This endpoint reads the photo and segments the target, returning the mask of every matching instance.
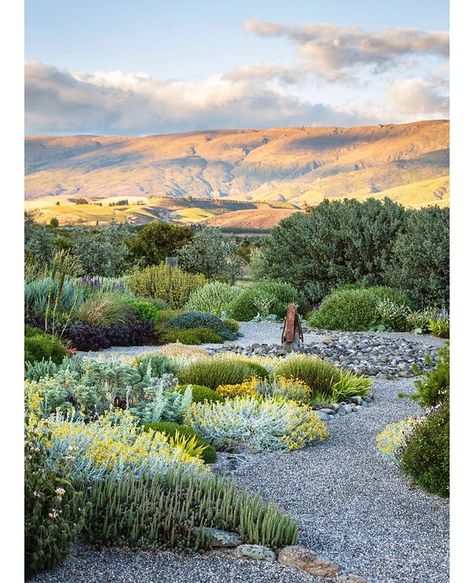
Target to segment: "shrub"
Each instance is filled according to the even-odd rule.
[[[215,391],[205,386],[199,385],[193,384],[195,385],[179,385],[174,389],[182,393],[186,390],[188,386],[191,386],[192,392],[192,403],[198,403],[206,401],[213,402],[218,401],[222,401],[225,399]]]
[[[64,460],[59,460],[53,467],[48,462],[48,434],[37,430],[31,422],[26,426],[25,437],[25,568],[27,578],[44,569],[50,569],[61,563],[71,552],[83,523],[85,508],[85,502],[82,489],[73,484],[67,464]]]
[[[125,545],[130,548],[159,549],[197,550],[210,548],[210,541],[202,528],[210,526],[237,532],[244,542],[270,546],[276,549],[296,542],[296,524],[293,519],[259,497],[238,489],[234,483],[212,474],[198,477],[186,476],[179,472],[169,472],[150,479],[145,477],[138,479],[131,475],[126,476],[119,482],[113,477],[94,484],[91,494],[91,508],[85,531],[88,542],[104,546]]]
[[[171,308],[176,309],[185,305],[193,291],[205,285],[206,279],[204,275],[187,273],[179,268],[169,268],[163,263],[157,266],[153,266],[138,270],[133,273],[128,277],[127,282],[131,290],[138,296],[146,298],[164,299]]]
[[[449,345],[447,342],[443,347],[438,350],[438,357],[435,364],[432,359],[427,358],[427,363],[435,367],[425,373],[421,379],[415,381],[415,392],[410,397],[418,402],[425,407],[433,407],[448,400],[449,398],[450,374],[450,360]],[[421,371],[416,368],[415,372],[420,373]]]
[[[65,330],[64,335],[78,351],[95,351],[112,346],[123,346],[146,345],[155,344],[156,338],[154,325],[150,322],[129,322],[125,324],[118,324],[110,326],[95,326],[84,324],[70,327]]]
[[[224,318],[223,321],[224,325],[231,331],[237,334],[239,333],[240,327],[240,326],[238,321],[231,318]]]
[[[252,377],[251,379],[246,380],[239,384],[221,385],[217,387],[216,391],[221,397],[226,398],[233,398],[243,396],[248,396],[257,397],[257,384],[258,382],[256,377]]]
[[[407,439],[406,444],[400,456],[400,464],[403,471],[419,485],[429,492],[444,497],[449,496],[449,403],[444,403],[441,408],[432,412],[424,418],[422,422],[416,425],[413,431]]]
[[[30,380],[37,381],[44,377],[50,376],[54,376],[57,372],[59,367],[56,363],[49,358],[47,360],[43,358],[42,360],[33,362],[25,362],[25,379]]]
[[[60,340],[55,337],[45,333],[37,333],[26,337],[25,338],[25,362],[36,362],[44,360],[50,360],[56,364],[60,364],[67,355],[67,350]]]
[[[387,424],[383,430],[377,435],[376,440],[377,447],[382,454],[384,456],[391,461],[398,463],[402,451],[406,443],[407,438],[413,430],[418,420],[413,418]]]
[[[410,310],[408,307],[402,304],[398,304],[390,299],[386,298],[385,299],[379,300],[376,305],[376,322],[383,326],[386,330],[404,331],[408,328],[407,320]]]
[[[162,340],[166,343],[170,343],[179,342],[186,345],[198,345],[204,343],[223,343],[223,338],[212,329],[203,327],[198,328],[186,329],[175,329],[167,330],[161,334]]]
[[[384,278],[388,283],[407,290],[411,292],[424,307],[428,305],[440,307],[449,305],[449,208],[441,208],[434,206],[414,211],[409,211],[407,215],[406,229],[398,234],[393,247],[393,254],[389,257],[384,273]]]
[[[198,433],[188,426],[172,422],[158,422],[154,423],[147,423],[143,425],[144,430],[147,431],[157,432],[165,434],[173,445],[173,439],[179,436],[189,440],[193,438],[198,446],[202,448],[198,455],[207,465],[215,462],[217,457],[215,448],[204,440]]]
[[[224,234],[220,229],[207,226],[196,228],[193,239],[178,251],[178,260],[180,267],[191,273],[202,273],[209,279],[219,279],[232,283],[240,276],[243,262],[242,258],[238,255],[239,245],[234,237]]]
[[[202,460],[188,453],[184,443],[170,444],[165,435],[155,434],[143,431],[137,420],[129,412],[116,409],[98,418],[95,422],[89,423],[81,419],[73,421],[58,417],[51,420],[52,437],[49,455],[52,463],[70,454],[72,447],[76,453],[71,470],[72,480],[83,480],[89,484],[112,475],[117,483],[130,472],[134,472],[136,476],[151,476],[165,473],[172,468],[181,468],[187,473],[201,473],[206,471]]]
[[[169,357],[163,354],[145,354],[135,358],[134,364],[142,377],[149,374],[152,377],[160,377],[164,374],[171,374],[175,375],[177,372],[177,366]]]
[[[303,447],[309,442],[325,439],[328,435],[325,424],[320,420],[315,411],[306,406],[302,406],[293,401],[269,398],[263,399],[256,399],[250,396],[227,399],[224,403],[193,403],[185,415],[185,422],[192,427],[219,450],[236,451],[242,450],[261,451],[291,450]]]
[[[136,319],[140,321],[150,321],[154,322],[158,319],[159,310],[164,308],[159,308],[155,303],[150,301],[129,297],[124,300],[128,306],[129,306],[134,310]],[[165,302],[160,302],[162,306],[166,306]]]
[[[117,294],[98,294],[92,296],[83,302],[75,311],[75,315],[80,321],[93,326],[107,326],[117,324],[125,324],[135,319],[135,314],[133,309],[125,299]]]
[[[271,313],[281,318],[285,317],[289,303],[295,303],[304,307],[304,299],[293,286],[287,283],[283,283],[271,281],[263,281],[246,286],[237,298],[230,304],[230,311],[233,318],[239,321],[248,321],[258,315],[265,316]]]
[[[383,284],[383,268],[390,257],[397,237],[404,229],[408,212],[404,207],[386,198],[383,202],[373,199],[362,202],[352,199],[331,202],[325,201],[303,213],[296,213],[281,221],[263,241],[262,254],[259,260],[259,272],[272,279],[290,282],[312,302],[318,302],[333,289],[347,283],[355,283],[362,286]],[[396,274],[394,285],[398,285]]]
[[[194,362],[187,365],[178,370],[178,379],[181,384],[195,384],[207,386],[212,389],[216,389],[220,385],[238,384],[253,377],[265,378],[268,377],[268,371],[262,366],[249,360],[228,357],[226,358],[220,358],[206,359]]]
[[[212,330],[221,337],[226,340],[233,340],[237,338],[237,334],[218,317],[213,314],[206,312],[191,311],[182,313],[172,318],[168,323],[169,328],[185,329],[200,328],[207,328]]]
[[[352,331],[368,330],[378,323],[382,323],[377,312],[377,307],[382,300],[388,300],[393,304],[399,306],[408,304],[409,298],[404,294],[397,291],[382,287],[362,288],[351,288],[347,287],[334,291],[323,300],[318,310],[312,312],[308,320],[311,326],[328,329]]]
[[[352,396],[358,395],[363,396],[370,392],[372,383],[369,378],[341,369],[317,357],[297,354],[287,357],[276,370],[277,374],[285,378],[302,380],[311,388],[313,400],[317,401],[332,402],[345,400]]]
[[[267,379],[259,380],[256,387],[257,393],[264,396],[278,397],[282,397],[302,403],[310,401],[312,396],[312,391],[310,386],[301,379],[293,378],[287,378],[283,376],[274,375]]]
[[[188,310],[204,312],[210,312],[218,316],[229,310],[229,305],[238,297],[242,290],[241,288],[225,283],[216,281],[209,283],[193,292],[190,297],[186,306]]]

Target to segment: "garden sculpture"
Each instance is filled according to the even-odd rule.
[[[282,332],[282,336],[281,340],[283,347],[286,352],[291,352],[299,347],[300,343],[304,341],[302,328],[299,316],[297,310],[297,304],[290,304],[286,315]]]

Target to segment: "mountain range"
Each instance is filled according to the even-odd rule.
[[[113,213],[140,224],[158,217],[180,223],[207,222],[223,226],[232,226],[233,222],[258,225],[263,229],[306,205],[316,205],[324,199],[388,197],[412,208],[432,204],[449,205],[449,120],[433,120],[399,125],[395,124],[353,127],[306,127],[208,131],[140,137],[82,136],[29,136],[25,144],[25,185],[26,207],[39,209],[44,222],[55,216],[63,223],[95,223],[108,221]]]

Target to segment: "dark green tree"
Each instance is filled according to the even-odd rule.
[[[381,201],[372,199],[362,202],[352,199],[332,202],[326,201],[301,213],[296,213],[281,222],[263,242],[261,255],[258,261],[258,276],[289,282],[300,290],[312,301],[319,301],[332,289],[345,284],[378,285],[383,283],[383,269],[392,253],[394,242],[399,232],[404,229],[407,211],[400,205],[388,199]]]
[[[25,260],[28,264],[33,262],[39,265],[46,265],[51,261],[55,250],[54,242],[55,238],[54,234],[45,226],[37,223],[38,213],[33,211],[26,211],[24,219],[24,234],[25,256]]]
[[[133,258],[142,266],[146,266],[157,265],[164,261],[166,256],[175,256],[180,248],[189,243],[192,237],[192,230],[188,227],[183,227],[166,223],[161,221],[156,221],[145,226],[134,236],[129,239],[127,243]]]
[[[390,259],[387,263],[384,275],[385,282],[389,285],[400,287],[412,293],[421,305],[442,307],[449,305],[449,209],[435,206],[415,211],[409,211],[405,230],[397,238]]]

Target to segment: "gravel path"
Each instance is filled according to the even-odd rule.
[[[413,386],[412,378],[395,381],[375,380],[374,385],[375,402],[357,412],[329,422],[330,436],[324,444],[290,453],[269,453],[250,456],[233,475],[238,482],[271,499],[293,514],[300,524],[300,542],[340,565],[343,573],[355,573],[374,583],[445,583],[449,582],[448,567],[449,522],[447,501],[410,487],[397,467],[390,464],[379,455],[375,446],[375,436],[387,423],[418,414],[420,410],[411,400],[397,398],[398,392],[409,392]],[[34,583],[93,583],[97,581],[113,581],[123,583],[222,583],[229,581],[248,583],[317,583],[318,579],[276,564],[236,559],[216,552],[205,555],[179,556],[172,553],[152,553],[124,551],[109,549],[99,551],[81,546],[75,556],[55,570],[35,578]]]
[[[237,480],[263,495],[276,501],[295,516],[300,524],[300,542],[340,565],[344,572],[353,572],[368,579],[372,583],[445,583],[449,580],[448,571],[449,518],[447,501],[426,493],[418,488],[411,489],[399,469],[382,458],[375,447],[375,437],[387,423],[403,419],[421,412],[411,400],[397,398],[398,392],[408,392],[413,385],[413,380],[374,381],[375,401],[373,405],[358,412],[329,422],[331,437],[319,446],[285,454],[257,454],[235,474]]]

